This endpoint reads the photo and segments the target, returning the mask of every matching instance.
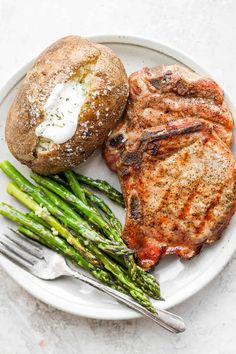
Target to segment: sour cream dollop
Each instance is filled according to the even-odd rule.
[[[76,131],[78,123],[79,114],[82,106],[85,99],[85,94],[83,89],[82,84],[78,83],[74,81],[69,81],[66,83],[57,84],[52,91],[44,106],[45,114],[45,118],[43,122],[36,128],[35,132],[37,136],[43,137],[52,141],[57,144],[61,144],[67,141],[72,138]]]

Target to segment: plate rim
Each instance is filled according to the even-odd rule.
[[[74,305],[66,301],[64,298],[57,296],[57,303],[55,303],[55,295],[48,292],[46,299],[43,290],[40,294],[38,284],[33,284],[29,285],[21,282],[17,279],[17,275],[13,272],[9,271],[3,263],[10,261],[6,260],[2,261],[2,257],[0,257],[0,263],[5,272],[29,293],[33,296],[41,301],[62,311],[76,315],[91,318],[107,320],[127,320],[142,317],[139,314],[123,306],[116,309],[109,310],[88,308],[78,304]],[[95,42],[107,44],[112,43],[133,45],[142,47],[157,51],[178,60],[190,68],[204,75],[211,76],[211,74],[207,71],[192,58],[180,50],[151,38],[136,35],[114,34],[101,34],[97,35],[89,35],[84,37]],[[163,308],[168,309],[185,301],[201,290],[215,278],[223,269],[231,259],[236,249],[236,241],[235,246],[228,249],[228,252],[222,254],[221,262],[216,264],[210,273],[207,272],[198,277],[198,282],[193,285],[186,292],[180,291],[172,301],[168,300],[164,303],[168,304]],[[11,77],[0,89],[0,106],[11,90],[22,78],[35,59],[32,59],[15,71]],[[233,101],[222,84],[226,100],[229,103],[233,118],[236,111]]]

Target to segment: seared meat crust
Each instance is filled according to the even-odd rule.
[[[208,119],[199,119],[191,114],[183,119],[166,119],[160,120],[160,110],[152,112],[152,125],[149,120],[150,115],[145,115],[143,110],[139,109],[144,96],[147,100],[162,100],[168,97],[155,92],[151,95],[145,96],[146,89],[142,80],[141,89],[135,93],[133,84],[131,84],[131,93],[129,106],[124,119],[117,127],[107,140],[104,152],[104,156],[109,166],[118,174],[126,202],[127,211],[126,220],[123,236],[129,247],[135,250],[138,261],[143,268],[148,269],[158,262],[161,257],[170,254],[176,254],[185,259],[189,259],[200,252],[203,244],[212,244],[221,236],[223,231],[227,226],[235,210],[236,198],[236,171],[234,158],[228,147],[222,140],[230,140],[231,132],[222,125],[222,135]],[[224,102],[219,87],[214,83],[215,92],[206,91],[210,101]],[[200,96],[200,91],[194,90],[192,94]],[[186,102],[190,98],[184,98]],[[130,76],[133,81],[134,75]]]
[[[231,113],[224,100],[224,94],[220,87],[211,79],[203,77],[192,71],[184,67],[177,65],[162,65],[151,69],[145,68],[132,74],[129,79],[130,85],[130,95],[131,103],[128,109],[128,114],[134,117],[129,121],[130,129],[133,124],[137,127],[144,128],[150,126],[162,125],[170,121],[187,117],[204,120],[213,125],[214,129],[222,140],[229,146],[232,141],[232,129],[233,123]]]

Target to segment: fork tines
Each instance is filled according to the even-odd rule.
[[[38,260],[43,258],[42,253],[42,248],[40,244],[38,244],[32,240],[30,240],[26,237],[20,233],[10,228],[11,234],[3,234],[3,237],[0,238],[0,253],[1,253],[8,258],[18,265],[28,270],[35,264]]]

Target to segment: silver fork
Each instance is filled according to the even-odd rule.
[[[52,280],[64,276],[71,276],[80,280],[109,295],[145,316],[164,328],[173,333],[179,333],[185,331],[185,325],[182,318],[165,310],[158,309],[156,314],[151,313],[151,312],[128,296],[105,285],[79,272],[72,269],[68,264],[63,256],[28,238],[13,229],[10,229],[11,234],[4,234],[0,241],[0,253],[35,276],[45,280]]]

